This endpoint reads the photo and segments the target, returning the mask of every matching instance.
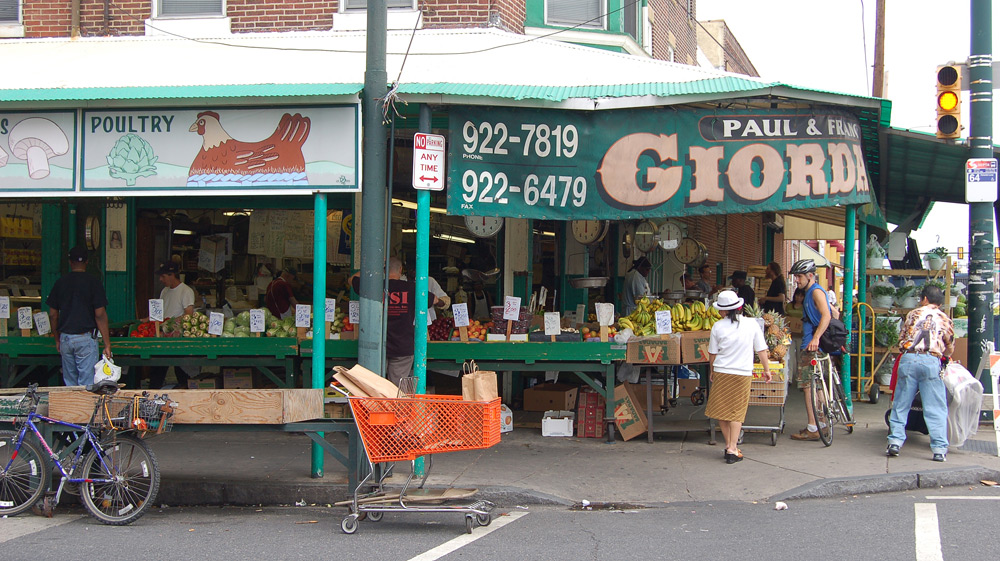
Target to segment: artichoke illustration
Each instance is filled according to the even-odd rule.
[[[134,186],[138,177],[145,177],[156,175],[156,168],[155,164],[158,158],[154,155],[152,146],[143,138],[135,134],[130,133],[120,138],[107,156],[110,175],[115,178],[125,179],[127,186]]]

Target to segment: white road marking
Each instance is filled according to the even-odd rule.
[[[943,561],[940,539],[940,533],[936,503],[915,503],[915,543],[916,561]]]
[[[4,518],[0,519],[0,543],[75,521],[86,515],[58,515],[52,518],[40,517],[27,513],[16,516]]]
[[[518,511],[505,516],[498,517],[487,527],[475,527],[472,534],[464,534],[410,559],[410,561],[434,561],[475,541],[502,527],[511,523],[528,514],[528,512]]]
[[[1000,500],[1000,496],[927,496],[926,499],[931,500]]]

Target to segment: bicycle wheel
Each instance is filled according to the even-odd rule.
[[[813,409],[820,441],[828,447],[832,444],[833,434],[832,428],[833,420],[829,405],[827,398],[827,393],[821,372],[816,372],[813,377],[811,384]]]
[[[839,379],[835,379],[834,390],[836,398],[837,415],[840,422],[844,424],[850,434],[853,432],[854,420],[850,409],[847,404],[846,397],[842,384],[840,383]]]
[[[48,469],[45,457],[37,446],[28,440],[28,436],[23,440],[20,447],[15,451],[18,433],[11,431],[0,431],[0,516],[13,516],[31,508],[41,497],[48,486]]]
[[[124,435],[107,445],[102,450],[92,449],[84,460],[82,478],[89,480],[82,485],[80,495],[85,507],[100,522],[111,525],[127,525],[141,517],[149,508],[157,495],[160,475],[156,459],[146,443],[132,435]]]

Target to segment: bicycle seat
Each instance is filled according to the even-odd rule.
[[[111,395],[117,392],[119,388],[117,382],[109,379],[106,379],[96,384],[86,386],[87,391],[97,394]]]

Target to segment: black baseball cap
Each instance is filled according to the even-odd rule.
[[[179,267],[176,263],[170,262],[165,263],[161,263],[158,270],[158,274],[166,274],[173,273],[175,274],[179,272]]]
[[[88,253],[86,249],[81,246],[76,246],[69,251],[68,257],[70,261],[77,262],[86,262],[88,259]]]
[[[732,273],[729,278],[734,279],[740,279],[745,280],[747,277],[747,272],[745,271],[737,270]]]

